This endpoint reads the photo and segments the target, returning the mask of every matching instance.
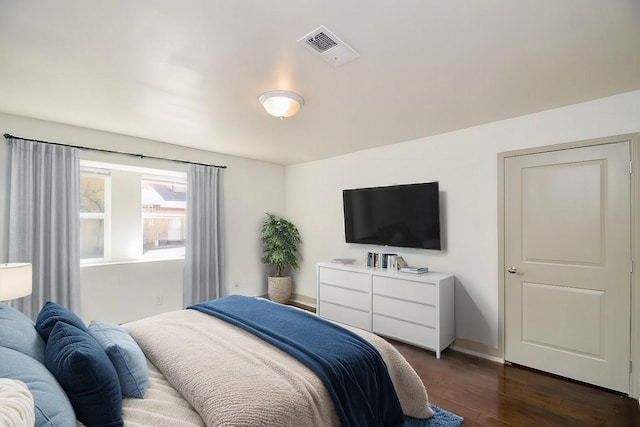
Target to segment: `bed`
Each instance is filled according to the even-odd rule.
[[[121,325],[92,322],[88,328],[73,313],[53,303],[46,303],[35,324],[12,308],[0,304],[0,377],[23,381],[32,393],[36,410],[37,425],[68,426],[71,420],[78,425],[131,426],[303,426],[362,425],[366,419],[361,413],[370,413],[378,417],[378,425],[389,424],[385,414],[392,412],[387,395],[372,397],[367,392],[378,393],[386,388],[384,378],[369,364],[366,369],[354,368],[347,362],[348,373],[339,373],[340,385],[336,386],[303,357],[298,359],[264,337],[219,315],[213,315],[202,307],[166,313]],[[272,318],[275,324],[302,324],[306,319],[291,321],[288,315],[308,317],[310,322],[323,322],[340,329],[375,348],[384,365],[402,414],[415,418],[429,418],[432,414],[424,386],[416,373],[393,346],[378,336],[355,328],[339,327],[298,309],[282,306],[259,298],[234,296],[221,299],[245,307],[248,314],[255,312],[263,316],[253,320],[260,330]],[[323,339],[309,333],[321,326],[300,326],[299,331],[320,346],[306,354],[315,361],[321,355],[334,358],[334,351],[324,355],[324,349],[343,339],[332,333]],[[275,335],[289,346],[298,348],[298,342],[279,329]],[[366,372],[367,377],[352,377],[353,372]],[[120,379],[115,386],[112,380],[114,375]],[[96,343],[106,356],[94,348]]]

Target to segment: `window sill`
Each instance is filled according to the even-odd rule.
[[[137,260],[121,261],[115,261],[95,262],[81,263],[80,268],[89,267],[106,266],[115,265],[134,264],[149,263],[171,261],[184,261],[184,257],[172,257],[168,258],[153,258]]]

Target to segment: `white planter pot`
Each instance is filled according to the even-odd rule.
[[[268,277],[268,295],[270,300],[279,303],[283,304],[289,301],[291,296],[292,288],[292,277]]]

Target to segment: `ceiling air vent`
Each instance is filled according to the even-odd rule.
[[[338,37],[325,27],[321,26],[315,30],[299,39],[297,43],[302,45],[335,67],[339,66],[358,58],[360,55]]]
[[[309,45],[313,47],[317,52],[322,53],[331,48],[338,45],[331,37],[327,35],[323,31],[317,32],[319,33],[314,33],[311,37],[307,38],[305,42]]]

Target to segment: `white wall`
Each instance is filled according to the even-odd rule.
[[[497,153],[506,151],[640,131],[640,90],[620,95],[407,142],[318,161],[288,166],[286,170],[286,216],[299,227],[303,241],[301,250],[304,261],[294,278],[295,292],[315,299],[315,263],[337,257],[353,257],[364,263],[364,253],[378,247],[345,243],[341,191],[347,188],[420,182],[439,181],[442,204],[444,251],[436,251],[392,248],[411,264],[428,265],[432,270],[454,273],[456,277],[456,336],[486,347],[488,353],[498,345],[498,294]]]
[[[81,267],[80,279],[82,288],[81,309],[80,315],[84,321],[99,320],[117,323],[122,323],[150,316],[164,312],[182,309],[182,288],[184,261],[180,259],[171,260],[119,263]]]
[[[169,158],[228,166],[224,174],[226,253],[226,280],[229,292],[250,295],[266,295],[266,276],[264,266],[260,263],[261,249],[259,238],[259,229],[267,211],[282,215],[284,211],[284,168],[279,165],[183,147],[139,138],[0,113],[0,132],[22,137],[82,146],[137,153]],[[81,275],[82,318],[87,321],[107,316],[113,321],[127,321],[160,311],[181,308],[182,263],[166,262],[119,264],[95,267],[83,267]],[[115,155],[102,155],[87,151],[81,151],[82,158],[161,169],[175,169],[181,167],[171,162]],[[6,143],[0,143],[0,224],[4,224],[6,205]],[[0,228],[0,254],[3,254],[5,229]],[[97,279],[109,287],[97,286]],[[137,301],[135,307],[129,301]]]

